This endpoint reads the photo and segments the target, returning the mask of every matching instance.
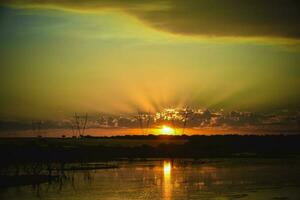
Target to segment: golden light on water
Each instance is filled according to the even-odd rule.
[[[175,130],[172,128],[168,126],[165,125],[164,124],[160,130],[160,134],[167,135],[171,135],[175,134]]]
[[[168,176],[169,177],[170,177],[171,171],[171,165],[170,161],[164,161],[164,167],[163,165],[164,173],[164,177]]]
[[[172,188],[171,179],[171,174],[172,166],[170,161],[164,161],[163,166],[163,175],[164,179],[162,180],[164,180],[163,185],[164,192],[163,196],[165,200],[167,200],[171,199],[171,192]]]

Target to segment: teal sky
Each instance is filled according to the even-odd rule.
[[[112,9],[105,9],[94,11],[82,11],[53,7],[43,7],[1,6],[0,11],[0,113],[2,118],[14,119],[19,118],[52,118],[63,117],[75,112],[87,112],[134,113],[138,110],[153,111],[168,107],[192,106],[206,108],[221,108],[233,110],[261,111],[283,109],[299,109],[300,105],[300,44],[298,39],[275,35],[260,36],[230,35],[209,35],[180,33],[157,27],[130,13]]]

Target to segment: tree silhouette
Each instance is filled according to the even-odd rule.
[[[73,117],[73,120],[71,122],[71,126],[73,134],[73,136],[77,137],[82,136],[84,136],[85,133],[88,120],[88,114],[86,113],[85,115],[81,116],[76,113],[75,113]]]

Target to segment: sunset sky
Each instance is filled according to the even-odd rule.
[[[284,109],[291,110],[300,110],[300,2],[289,0],[246,0],[242,1],[232,0],[206,0],[202,1],[160,0],[155,1],[145,0],[105,0],[101,1],[91,0],[82,1],[60,0],[1,0],[0,8],[0,118],[7,120],[34,119],[56,119],[68,116],[75,112],[135,113],[139,111],[155,112],[167,108],[190,107],[258,112],[271,112]]]

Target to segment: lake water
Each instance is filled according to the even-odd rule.
[[[227,159],[209,159],[198,162],[183,160],[177,160],[173,161],[165,160],[150,161],[118,162],[119,168],[113,169],[104,169],[85,171],[67,172],[67,179],[62,179],[58,182],[46,183],[36,186],[25,186],[0,189],[0,199],[7,200],[39,199],[64,200],[127,200],[148,199],[154,200],[158,199],[167,200],[196,199],[204,199],[225,200],[229,199],[282,200],[289,199],[300,200],[300,161],[292,159],[237,159],[233,160]]]

